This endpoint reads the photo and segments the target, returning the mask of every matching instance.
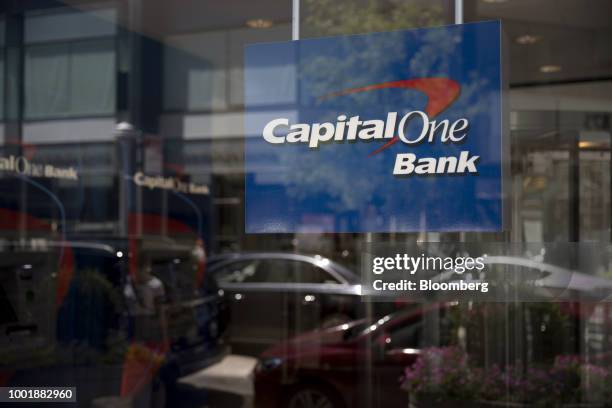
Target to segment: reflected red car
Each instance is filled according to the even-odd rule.
[[[369,322],[364,319],[326,329],[310,332],[270,348],[262,354],[255,370],[255,406],[264,408],[285,407],[298,408],[321,407],[329,408],[371,406],[408,406],[408,393],[400,388],[404,369],[415,361],[423,340],[423,317],[426,312],[421,308],[408,310],[384,317],[374,322]]]
[[[255,406],[260,407],[320,408],[398,406],[408,406],[408,393],[401,388],[404,370],[414,363],[423,347],[443,347],[461,342],[476,364],[484,364],[485,351],[482,342],[482,333],[488,332],[488,356],[497,355],[496,364],[515,363],[529,348],[537,358],[528,362],[528,366],[549,365],[559,356],[577,355],[572,334],[577,330],[579,322],[605,315],[607,309],[601,304],[566,302],[532,302],[515,304],[489,303],[461,305],[459,301],[424,305],[409,304],[402,310],[375,321],[359,320],[326,329],[313,331],[268,349],[261,356],[255,371]],[[503,330],[495,332],[509,324],[522,326],[525,337],[517,336],[516,340],[524,345],[509,357],[505,352],[508,342]],[[593,352],[589,357],[589,363],[605,367],[609,365],[609,353]],[[569,340],[565,344],[560,338]]]

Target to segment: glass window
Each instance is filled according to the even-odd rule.
[[[294,261],[273,259],[267,259],[259,262],[256,274],[253,281],[269,283],[294,283],[294,272],[292,268],[294,265]]]
[[[108,115],[114,113],[116,96],[115,76],[116,56],[115,48],[116,18],[114,9],[99,9],[79,11],[61,9],[48,12],[28,13],[25,18],[24,83],[24,115],[26,119],[40,119]]]
[[[233,283],[290,283],[319,284],[340,283],[333,276],[326,271],[308,262],[285,259],[260,259],[251,261],[236,262],[223,267],[217,272],[220,277],[220,282]]]
[[[513,218],[515,239],[529,242],[610,241],[610,212],[601,210],[610,208],[610,112],[612,107],[609,59],[612,55],[608,42],[612,32],[609,16],[612,5],[607,1],[595,1],[588,8],[580,1],[569,0],[561,2],[557,8],[553,2],[534,3],[530,2],[465,0],[465,21],[470,22],[500,19],[507,39],[505,51],[508,59],[509,105],[512,111],[510,122],[513,175]]]
[[[164,109],[169,110],[192,111],[222,109],[227,107],[227,37],[224,32],[182,35],[168,38],[164,53]]]
[[[107,39],[76,43],[58,43],[29,46],[25,54],[25,116],[30,119],[36,119],[56,117],[111,114],[114,110],[115,98],[115,81],[114,77],[115,57],[113,40]]]
[[[290,283],[314,284],[335,283],[339,283],[331,275],[322,269],[308,262],[285,259],[269,259],[262,262],[259,267],[265,274],[265,282]]]
[[[291,261],[261,259],[255,260],[242,262],[225,267],[226,273],[221,281],[229,283],[286,283],[293,282],[293,274],[291,270]]]
[[[612,167],[612,1],[604,0],[512,0],[273,0],[220,2],[144,0],[103,2],[85,0],[4,2],[0,19],[0,113],[12,119],[0,124],[0,340],[0,377],[10,385],[78,386],[79,403],[88,406],[143,405],[166,398],[168,405],[227,406],[298,406],[306,400],[326,407],[429,406],[443,405],[598,406],[612,400],[612,305],[589,298],[612,287],[610,264]],[[273,152],[255,147],[264,127],[247,125],[287,117],[291,123],[335,122],[340,113],[350,115],[360,96],[340,92],[394,81],[454,76],[454,64],[469,64],[491,55],[486,46],[447,62],[443,49],[452,50],[462,39],[429,34],[419,49],[406,40],[377,43],[370,34],[454,24],[456,3],[462,4],[465,23],[501,20],[508,99],[501,104],[509,119],[508,186],[508,228],[501,232],[430,231],[427,211],[417,205],[400,208],[421,218],[413,233],[326,233],[363,219],[367,230],[377,229],[390,203],[420,198],[398,181],[398,194],[377,194],[368,174],[329,171],[341,157],[313,151],[325,162],[288,159],[284,152],[303,147],[280,146]],[[440,256],[464,256],[461,244],[513,243],[505,263],[488,263],[485,271],[438,277],[436,271],[414,270],[419,280],[489,282],[489,294],[504,293],[505,299],[478,302],[459,293],[452,299],[438,297],[434,290],[418,298],[408,291],[380,299],[359,276],[381,243],[400,248],[389,256],[429,248],[428,242],[440,243]],[[244,226],[254,183],[265,212],[290,211],[305,225],[294,233],[247,233]],[[395,91],[379,89],[359,119],[384,119],[388,111],[407,112],[426,103],[425,95],[405,89],[385,103]],[[242,377],[233,384],[247,400],[231,402],[208,390],[210,382],[174,387],[176,376],[187,383],[220,359],[222,368]],[[300,40],[291,52],[272,51],[255,66],[245,67],[245,50],[253,44],[289,41],[297,34]],[[462,82],[458,102],[433,120],[442,121],[478,94],[486,75],[473,75]],[[363,50],[301,47],[314,38],[359,35]],[[99,362],[92,372],[105,372],[101,386],[88,374],[74,384],[55,374],[82,361]],[[412,366],[423,368],[429,357],[432,376],[412,374],[427,391],[414,400],[404,382]],[[525,302],[510,296],[524,285],[558,301]],[[601,242],[602,249],[573,254],[568,242]],[[346,145],[353,170],[368,156]],[[567,275],[535,264],[510,262],[515,258],[567,268]],[[279,195],[306,200],[304,208],[284,204]],[[354,192],[372,196],[372,204],[360,209]],[[339,111],[325,115],[327,95],[342,96],[329,104]],[[437,379],[448,386],[435,402],[426,400],[439,389]],[[445,192],[429,187],[430,198],[449,200]],[[324,214],[330,207],[344,213],[336,222]],[[36,170],[26,176],[13,168],[22,164]],[[402,150],[398,145],[381,160],[381,164]],[[389,70],[384,55],[398,56]],[[474,192],[485,199],[491,195],[485,188]],[[536,250],[518,248],[524,243],[535,243]],[[306,56],[313,64],[295,65]],[[585,264],[593,276],[577,270]],[[379,278],[391,283],[387,270]],[[250,81],[250,68],[260,80]],[[403,224],[400,216],[390,229]],[[275,231],[278,223],[264,221]]]
[[[311,284],[335,284],[339,283],[337,279],[333,277],[330,273],[323,269],[317,266],[310,263],[293,261],[294,272],[296,276],[296,281],[300,283]]]
[[[73,10],[59,10],[48,12],[32,12],[28,14],[25,20],[25,42],[29,43],[74,40],[79,40],[98,37],[115,35],[116,31],[116,11],[113,9],[102,8],[98,9],[84,9],[83,11]]]
[[[253,278],[258,268],[259,261],[255,260],[256,261],[245,261],[233,262],[229,264],[213,270],[213,272],[217,277],[218,281],[221,283],[242,283],[252,281]]]

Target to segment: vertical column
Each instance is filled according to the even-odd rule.
[[[464,20],[463,13],[464,9],[463,8],[463,0],[455,0],[454,4],[455,12],[455,18],[454,20],[455,24],[463,24]]]
[[[24,45],[24,23],[23,14],[19,12],[8,12],[6,16],[5,34],[6,42],[4,53],[5,68],[4,83],[4,109],[5,133],[5,143],[10,151],[17,154],[21,153],[23,108],[24,103],[23,99]]]
[[[141,39],[139,33],[142,28],[142,0],[129,0],[126,5],[127,22],[126,31],[122,34],[126,43],[126,52],[125,58],[128,58],[129,68],[127,75],[126,91],[127,95],[127,116],[129,123],[133,125],[136,129],[140,129],[142,118],[140,106],[142,102],[141,95],[141,81],[140,75],[142,71],[141,50]]]
[[[117,125],[116,133],[117,155],[117,168],[119,180],[118,186],[119,190],[118,198],[119,200],[119,220],[118,231],[121,237],[127,237],[131,232],[129,226],[130,213],[135,212],[137,204],[136,196],[138,190],[132,179],[139,165],[138,160],[138,143],[139,135],[128,122],[123,122]]]
[[[569,205],[568,214],[569,214],[568,239],[570,247],[569,260],[569,265],[571,269],[576,270],[580,267],[579,256],[580,251],[579,247],[580,235],[580,157],[579,144],[580,136],[577,130],[571,130],[572,134],[569,137],[569,167],[568,172],[569,194],[568,201]],[[580,300],[574,303],[576,308],[574,319],[575,341],[575,353],[581,355],[584,348],[585,339],[584,336],[586,322],[580,318],[582,306]]]
[[[23,152],[23,127],[22,123],[24,102],[23,94],[24,66],[24,17],[21,11],[9,10],[6,15],[4,60],[5,64],[4,83],[4,143],[5,154],[12,154],[19,157]],[[18,220],[19,230],[15,231],[21,240],[26,238],[27,198],[27,185],[22,179],[18,184],[19,209],[17,209],[20,215]]]
[[[128,122],[137,130],[144,133],[153,134],[157,133],[162,98],[161,89],[162,83],[163,47],[159,40],[150,37],[144,34],[147,11],[147,4],[141,0],[129,0],[118,5],[120,27],[118,27],[118,69],[117,110],[119,114],[118,122]]]
[[[134,186],[132,178],[137,171],[144,171],[156,174],[163,174],[163,150],[162,154],[162,163],[146,162],[145,149],[163,149],[163,143],[152,143],[159,134],[159,120],[161,112],[162,94],[162,45],[158,40],[146,36],[144,32],[147,13],[147,3],[142,0],[129,0],[118,5],[120,26],[118,30],[117,113],[117,148],[120,183],[119,206],[119,228],[122,234],[127,233],[127,224],[131,214],[140,214],[143,210],[141,189]]]
[[[568,241],[573,242],[580,242],[580,166],[579,143],[579,135],[577,131],[572,131],[573,133],[569,138],[570,142],[569,159],[569,211],[569,237]]]
[[[299,40],[300,34],[300,0],[292,0],[292,40]]]

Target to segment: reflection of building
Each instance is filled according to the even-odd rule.
[[[39,162],[79,168],[79,183],[64,181],[47,183],[66,206],[67,220],[76,230],[117,231],[119,209],[117,152],[115,147],[116,123],[131,123],[139,137],[137,167],[149,174],[173,177],[211,186],[212,207],[203,208],[215,249],[266,246],[243,235],[243,47],[248,43],[291,39],[290,6],[263,2],[259,7],[219,5],[212,7],[189,1],[180,8],[155,0],[120,4],[77,1],[6,5],[0,27],[3,50],[1,91],[3,152],[24,154]],[[513,239],[531,241],[609,239],[609,168],[610,84],[606,63],[610,58],[606,40],[610,32],[609,22],[601,17],[610,6],[602,3],[588,12],[568,1],[567,15],[551,11],[536,15],[527,5],[467,1],[464,8],[467,22],[502,17],[508,39],[513,171]],[[356,32],[343,16],[334,16],[311,0],[302,4],[302,36]],[[402,28],[385,20],[393,8],[375,11],[352,10],[381,29]],[[297,97],[286,74],[278,78],[278,101],[290,102]],[[444,7],[431,5],[430,25],[451,21],[451,13]],[[155,211],[168,211],[167,197]],[[428,24],[425,20],[412,23],[408,18],[404,26]],[[26,206],[47,206],[29,201]],[[397,13],[410,13],[398,5]],[[283,237],[286,246],[296,245]]]
[[[413,241],[417,234],[352,234],[244,235],[244,192],[243,141],[246,136],[243,124],[243,49],[248,43],[290,40],[295,30],[304,38],[439,25],[452,22],[453,2],[444,0],[420,1],[371,0],[371,7],[354,0],[301,0],[299,28],[292,20],[292,2],[274,0],[209,2],[198,0],[175,2],[160,0],[97,1],[85,0],[6,1],[0,6],[0,246],[6,259],[7,280],[15,279],[17,267],[50,262],[10,253],[6,242],[32,237],[31,247],[61,240],[63,235],[109,239],[139,236],[153,250],[170,239],[188,242],[183,248],[195,248],[203,237],[208,253],[242,249],[310,252],[327,255],[345,264],[358,263],[362,242]],[[502,234],[422,233],[417,238],[430,241],[539,242],[599,241],[608,247],[612,236],[611,198],[612,48],[611,2],[604,0],[591,0],[587,8],[581,0],[543,0],[536,2],[508,0],[463,0],[465,22],[501,19],[506,32],[511,135],[511,231]],[[535,305],[533,311],[521,304],[485,306],[491,313],[471,322],[481,334],[466,343],[489,358],[525,354],[526,361],[563,352],[590,356],[610,350],[610,308],[604,304],[592,306],[575,303],[567,313],[551,305]],[[11,156],[36,164],[76,170],[77,178],[22,176],[1,161]],[[300,95],[290,81],[292,67],[274,67],[279,72],[276,102],[291,104]],[[596,271],[609,271],[605,252],[589,257]],[[262,101],[261,112],[276,108],[270,101]],[[19,302],[25,304],[29,286],[24,284]],[[435,315],[430,328],[435,338],[439,334]],[[137,172],[153,179],[133,182]],[[280,177],[270,172],[271,184]]]
[[[24,156],[34,162],[78,169],[78,180],[33,178],[34,185],[3,171],[1,207],[46,220],[55,229],[75,233],[117,234],[126,228],[130,212],[162,215],[159,222],[148,230],[168,236],[168,218],[204,235],[212,251],[232,249],[299,249],[354,260],[357,246],[365,238],[359,235],[291,236],[269,236],[262,240],[244,234],[243,139],[245,135],[243,123],[243,48],[248,43],[292,39],[292,5],[266,0],[256,6],[239,1],[213,5],[195,1],[182,2],[181,7],[159,0],[124,2],[61,1],[15,2],[2,6],[0,23],[1,67],[0,95],[2,155]],[[610,71],[610,5],[603,0],[586,9],[577,1],[566,1],[561,9],[549,1],[535,6],[518,2],[464,1],[464,14],[466,22],[501,18],[507,38],[511,113],[512,213],[510,234],[464,234],[465,240],[565,241],[610,239],[610,113],[612,109]],[[373,2],[380,7],[361,8],[350,2],[339,3],[347,12],[338,14],[314,0],[302,0],[300,33],[303,38],[451,23],[453,9],[444,1],[421,3]],[[210,195],[195,195],[159,188],[139,188],[126,195],[120,192],[120,171],[126,167],[116,143],[118,123],[129,123],[133,129],[135,144],[128,160],[130,170],[210,187]],[[271,104],[291,104],[298,96],[289,67],[274,67],[278,77],[278,96],[272,101],[262,101],[262,113],[274,108]],[[409,240],[411,235],[395,235],[380,239]],[[357,16],[363,24],[355,26],[349,16]],[[454,233],[439,238],[455,239]],[[269,174],[272,183],[279,175]]]
[[[129,212],[157,213],[165,216],[180,207],[175,217],[202,233],[211,247],[240,245],[242,210],[242,52],[246,42],[285,39],[290,35],[289,12],[284,6],[273,10],[275,26],[264,30],[245,27],[245,22],[222,11],[215,17],[193,20],[194,6],[203,14],[207,8],[194,3],[178,11],[161,1],[124,4],[81,2],[43,2],[39,5],[7,5],[0,27],[0,39],[5,51],[2,56],[1,104],[4,108],[3,152],[25,155],[37,162],[76,167],[79,175],[78,183],[43,181],[44,186],[57,200],[42,198],[35,202],[17,193],[14,177],[7,175],[14,195],[4,197],[6,207],[37,213],[46,220],[59,218],[57,201],[63,203],[68,232],[118,233],[126,222],[121,209],[127,198],[120,194],[119,170],[126,164],[116,146],[117,122],[130,123],[137,140],[129,160],[130,170],[209,187],[213,193],[204,197],[170,189],[139,189],[130,203]],[[170,11],[177,14],[172,18],[165,18]],[[208,238],[212,230],[216,231],[214,239]],[[215,196],[212,213],[210,196]]]

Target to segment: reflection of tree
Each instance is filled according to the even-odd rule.
[[[372,196],[378,186],[370,177],[354,176],[362,173],[363,161],[367,159],[366,154],[354,154],[349,150],[339,152],[335,151],[324,151],[331,146],[324,145],[317,154],[300,154],[299,159],[291,155],[281,155],[280,159],[283,168],[292,169],[283,173],[283,177],[286,184],[288,194],[295,199],[304,200],[319,194],[323,194],[334,200],[329,203],[329,209],[337,213],[358,209],[361,204],[362,197]],[[370,162],[375,159],[377,172],[393,171],[385,168],[382,161],[377,158],[369,158]],[[337,160],[341,161],[346,171],[339,171]],[[372,163],[368,163],[368,169],[372,171]]]
[[[340,98],[321,101],[320,97],[334,91],[354,86],[368,85],[372,78],[377,77],[381,82],[396,80],[408,75],[410,64],[403,32],[398,32],[380,36],[370,36],[339,38],[334,46],[308,56],[303,49],[298,61],[301,81],[307,92],[302,92],[301,105],[302,114],[313,108],[320,120],[335,122],[336,116],[346,106],[352,106],[368,112],[369,119],[384,117],[387,111],[398,110],[402,107],[420,107],[425,101],[422,96],[412,92],[404,93],[400,98],[396,93],[383,90],[376,93],[356,94]],[[383,156],[367,158],[367,153],[375,148],[373,143],[364,145],[357,143],[350,149],[328,145],[321,146],[317,154],[305,154],[301,151],[281,155],[282,167],[292,170],[284,173],[288,192],[294,199],[303,200],[318,194],[322,194],[331,198],[330,210],[337,212],[363,209],[362,197],[374,196],[378,187],[371,176],[373,171],[379,174],[392,172]],[[306,33],[317,36],[387,31],[405,28],[441,25],[444,21],[441,7],[411,2],[395,1],[386,2],[384,6],[376,1],[361,2],[349,1],[308,0],[304,5],[305,20],[303,26]],[[374,98],[385,105],[369,106]],[[397,66],[397,61],[406,61],[405,67]],[[346,171],[338,171],[338,161]],[[363,165],[364,160],[368,160],[367,170]],[[430,38],[439,43],[440,38]],[[397,56],[390,60],[389,55]]]
[[[71,285],[70,290],[60,310],[58,317],[58,338],[70,351],[74,356],[75,362],[82,363],[116,362],[126,348],[125,335],[117,326],[117,321],[122,310],[122,296],[120,288],[111,283],[105,273],[96,268],[75,271],[75,277]]]
[[[412,28],[436,26],[444,24],[444,13],[442,7],[431,2],[408,2],[401,0],[382,1],[378,0],[357,1],[353,0],[306,0],[303,4],[305,18],[302,26],[304,37],[319,37],[323,36],[383,32]],[[313,95],[323,95],[336,87],[345,84],[347,67],[358,67],[364,71],[362,77],[371,78],[373,74],[381,73],[380,80],[384,81],[388,66],[385,55],[406,55],[405,45],[398,36],[388,36],[383,39],[373,39],[369,37],[360,37],[358,43],[345,41],[341,47],[349,47],[348,53],[346,48],[340,57],[327,54],[312,58],[305,68],[305,74],[313,76]],[[362,95],[357,94],[352,97],[358,100],[363,99]],[[354,83],[360,83],[359,77],[352,77]],[[443,39],[433,38],[434,44]],[[391,81],[396,78],[386,78]]]
[[[303,12],[305,16],[302,26],[305,37],[319,36],[340,35],[387,31],[418,27],[425,27],[444,24],[444,9],[434,1],[416,1],[394,0],[385,1],[375,0],[360,1],[350,0],[305,0],[303,4]]]

